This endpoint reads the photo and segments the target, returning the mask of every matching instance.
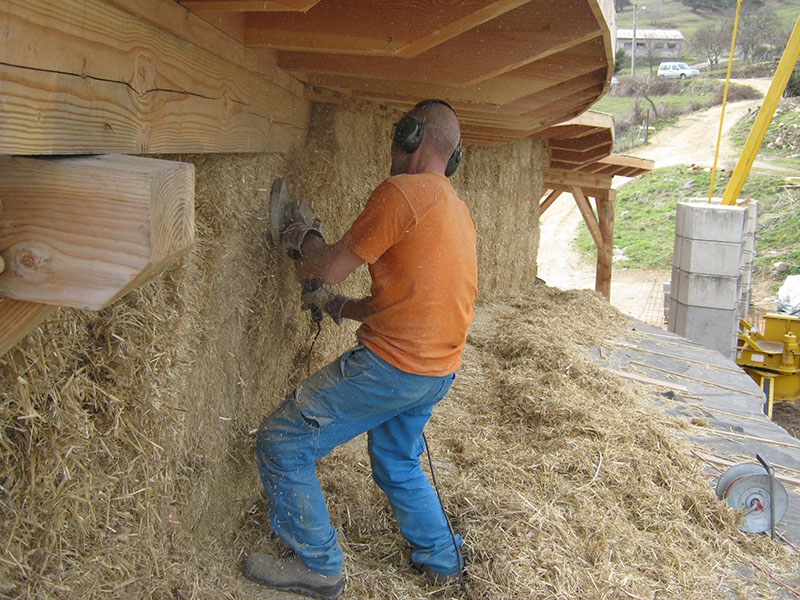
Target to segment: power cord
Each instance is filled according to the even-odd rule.
[[[314,348],[317,341],[321,333],[322,329],[322,319],[318,319],[314,318],[313,320],[317,323],[317,331],[313,338],[311,345],[308,352],[307,359],[307,370],[308,376],[311,376],[311,361]]]
[[[422,437],[425,447],[432,482],[449,531],[454,548],[458,563],[458,569],[459,583],[466,600],[472,600],[470,593],[465,580],[465,564],[459,548],[455,533],[451,525],[440,494],[429,446],[426,436],[423,431]]]

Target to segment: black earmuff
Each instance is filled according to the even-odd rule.
[[[446,177],[451,177],[455,172],[458,168],[463,157],[463,153],[459,142],[459,146],[456,147],[450,157],[446,166],[445,173]]]
[[[416,151],[421,144],[423,138],[424,128],[423,122],[414,116],[406,115],[396,123],[394,132],[393,141],[395,147],[406,154],[410,154]]]
[[[415,116],[411,115],[406,115],[396,123],[393,136],[393,143],[395,147],[406,154],[410,154],[416,151],[422,142],[424,134],[424,122]],[[455,148],[448,161],[445,171],[445,174],[448,178],[454,174],[461,162],[463,155],[460,144]],[[435,99],[422,101],[414,107],[414,111],[421,109],[431,104],[441,104],[446,106],[455,113],[454,109],[446,101]]]

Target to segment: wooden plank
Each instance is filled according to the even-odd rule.
[[[189,248],[194,238],[194,168],[191,164],[126,156],[53,158],[0,157],[0,197],[3,201],[0,217],[0,251],[7,268],[0,276],[0,295],[17,300],[92,309],[102,308],[150,279]]]
[[[0,298],[0,357],[13,347],[29,333],[45,320],[45,318],[57,310],[56,306]]]
[[[475,78],[464,83],[465,87],[474,86],[499,75],[504,74],[548,57],[557,55],[578,45],[601,37],[602,33],[598,31],[590,31],[578,37],[562,43],[553,45],[542,51],[533,55],[508,64],[498,69],[484,73],[482,76]]]
[[[3,82],[4,112],[0,128],[0,154],[36,154],[238,152],[287,152],[304,140],[310,104],[263,77],[220,58],[108,2],[93,0],[66,3],[55,0],[10,0],[0,5],[0,14],[5,34],[0,42],[3,58],[0,75]]]
[[[602,243],[597,252],[596,273],[595,290],[600,293],[607,299],[611,300],[611,290],[613,258],[616,190],[610,189],[604,193],[594,195],[596,201],[599,231],[602,239]]]
[[[321,1],[319,0],[179,0],[180,4],[191,10],[215,12],[276,12],[291,11],[306,12]]]
[[[593,209],[590,205],[587,198],[580,187],[576,186],[571,186],[569,190],[573,196],[587,226],[597,248],[601,248],[603,244],[602,235],[600,231],[597,219]]]
[[[283,52],[279,58],[279,67],[308,73],[315,72],[433,82],[448,85],[473,85],[543,59],[557,60],[561,54],[600,36],[607,30],[596,21],[584,0],[564,0],[557,5],[530,2],[413,57],[404,59],[385,56],[386,38],[366,56],[344,56],[321,51],[321,46],[313,52]],[[341,18],[330,21],[320,34],[333,35],[330,28],[337,27],[336,33],[359,39],[375,35],[374,19],[368,13],[343,32]],[[407,29],[403,25],[403,13],[386,20],[396,24],[394,28],[377,30],[384,36],[391,36],[392,43],[409,41],[406,31],[419,32],[419,13],[415,11]],[[299,23],[292,23],[294,32],[305,37],[311,30],[302,28]],[[248,32],[248,43],[256,43],[257,29],[253,26]],[[300,21],[289,15],[282,15],[281,22]],[[601,56],[601,67],[607,71],[611,64]],[[453,20],[452,11],[448,10],[445,24]],[[268,41],[273,32],[261,33]],[[346,40],[337,44],[346,49]],[[276,29],[273,23],[269,20],[270,29]],[[327,1],[319,6],[325,10]]]
[[[576,136],[570,139],[560,140],[557,141],[553,140],[549,142],[549,147],[560,150],[585,151],[597,148],[602,148],[606,149],[610,146],[613,146],[614,139],[613,126],[608,128],[599,128],[591,133]],[[604,157],[609,156],[607,151]]]
[[[684,393],[690,391],[687,387],[668,381],[651,378],[631,372],[621,370],[606,368],[605,370],[620,377],[633,380],[642,383],[665,388]]]
[[[654,161],[652,160],[617,154],[613,154],[599,161],[600,163],[623,167],[627,167],[639,170],[643,172],[652,170],[654,167]]]
[[[109,4],[146,21],[164,31],[184,40],[192,45],[210,50],[218,58],[262,75],[291,94],[298,97],[302,96],[302,85],[296,79],[277,68],[277,56],[275,52],[265,49],[250,49],[243,46],[245,15],[236,13],[204,13],[200,15],[191,12],[179,4],[168,0],[104,0]]]
[[[540,202],[539,206],[540,216],[567,190],[560,188],[556,188],[551,190],[545,198]]]
[[[551,161],[580,166],[586,165],[592,163],[601,158],[608,156],[612,148],[611,144],[599,147],[577,150],[569,150],[561,148],[551,148]]]
[[[582,188],[592,188],[609,189],[611,186],[612,178],[607,176],[589,174],[578,171],[571,171],[547,168],[543,173],[543,181],[550,187],[558,186],[568,188],[575,186]]]
[[[529,0],[500,0],[472,13],[454,21],[445,27],[440,28],[433,32],[408,44],[401,48],[397,55],[404,58],[409,58],[417,56],[431,49],[445,41],[453,38],[473,28],[486,23],[531,1]]]

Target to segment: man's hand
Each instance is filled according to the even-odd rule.
[[[318,279],[303,281],[303,291],[301,297],[301,301],[304,308],[307,307],[313,311],[313,307],[322,310],[330,316],[338,325],[342,325],[343,319],[342,314],[342,308],[348,299],[346,296],[334,293],[328,285],[324,284]]]
[[[324,240],[324,236],[322,232],[321,227],[316,224],[310,225],[300,222],[294,222],[287,226],[281,234],[281,242],[292,260],[298,260],[303,259],[302,246],[308,235],[313,234]]]

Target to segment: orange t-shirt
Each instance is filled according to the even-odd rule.
[[[353,252],[368,263],[372,280],[371,299],[366,318],[356,333],[359,342],[399,369],[414,374],[440,376],[451,374],[459,368],[468,328],[473,317],[473,305],[477,295],[476,232],[467,207],[457,196],[449,180],[441,173],[391,176],[375,189],[362,212],[345,235],[344,242]]]

